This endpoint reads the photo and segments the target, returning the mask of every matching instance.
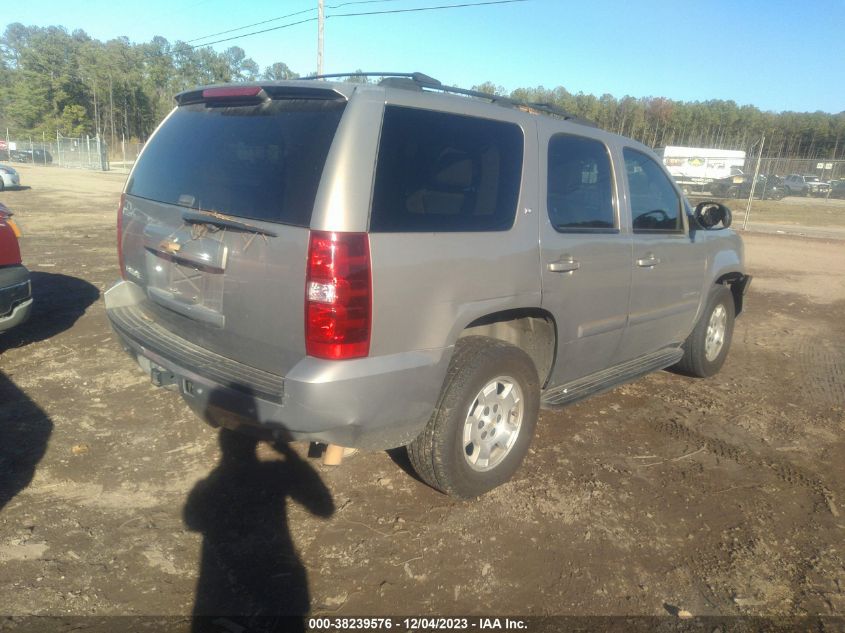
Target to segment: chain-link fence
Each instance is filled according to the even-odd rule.
[[[129,172],[134,164],[145,144],[140,142],[121,139],[121,141],[109,147],[109,158],[110,168],[113,170]]]
[[[14,162],[100,170],[105,171],[110,169],[109,153],[107,145],[100,137],[81,136],[76,138],[64,137],[57,133],[56,139],[47,141],[44,137],[40,140],[29,137],[25,139],[8,139],[0,140],[0,160]]]
[[[830,181],[845,178],[845,160],[837,160],[817,158],[809,159],[801,159],[785,157],[763,157],[760,163],[760,174],[767,175],[775,175],[783,177],[793,174],[817,176],[821,181]],[[757,156],[747,156],[744,168],[745,174],[754,174],[757,164]]]
[[[110,145],[99,137],[84,136],[76,138],[64,137],[58,134],[55,140],[38,140],[32,137],[21,139],[0,139],[0,160],[101,170],[130,171],[145,143],[122,139]],[[770,157],[763,157],[760,166],[760,174],[784,176],[795,174],[816,176],[823,181],[845,179],[845,160],[814,158]],[[746,155],[743,171],[747,174],[754,174],[757,164],[757,155]]]

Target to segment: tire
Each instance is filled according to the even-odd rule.
[[[5,186],[4,182],[1,177],[0,180],[0,192],[4,191],[5,190]]]
[[[737,199],[739,196],[739,190],[737,187],[733,186],[733,187],[728,188],[726,195],[727,198],[732,199]]]
[[[693,331],[683,345],[684,354],[682,359],[672,368],[680,373],[696,377],[709,377],[714,375],[720,370],[726,359],[731,343],[735,317],[735,308],[734,299],[730,289],[726,285],[718,284],[712,290],[706,307]],[[720,321],[722,334],[718,336]]]
[[[491,338],[474,336],[459,339],[437,405],[425,429],[407,448],[410,461],[420,478],[435,489],[457,498],[475,498],[508,481],[517,470],[529,448],[538,416],[540,396],[539,380],[535,365],[528,355],[519,348]],[[492,437],[499,436],[516,426],[506,446]],[[509,413],[497,416],[498,406],[508,407]],[[483,456],[486,450],[489,458],[485,463]]]

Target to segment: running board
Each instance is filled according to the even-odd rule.
[[[660,370],[675,364],[683,357],[683,350],[679,348],[668,348],[624,363],[548,390],[542,396],[542,406],[547,407],[558,407],[611,389],[619,385],[636,379],[654,371]]]

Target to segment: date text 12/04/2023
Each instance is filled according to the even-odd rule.
[[[308,628],[312,630],[330,630],[334,631],[359,630],[390,630],[395,628],[409,631],[428,630],[527,630],[527,624],[525,620],[514,618],[483,617],[467,618],[459,617],[455,618],[413,617],[393,618],[389,617],[323,618],[308,619]]]

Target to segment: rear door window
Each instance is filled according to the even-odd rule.
[[[558,232],[579,231],[599,232],[616,229],[613,199],[613,182],[611,164],[607,148],[597,140],[571,135],[559,134],[550,139],[548,154],[548,173],[547,206],[550,221]]]
[[[420,232],[503,231],[513,226],[520,188],[524,144],[522,130],[515,124],[447,113],[395,106],[386,106],[375,180],[370,230],[376,232]]]
[[[317,189],[328,152],[345,105],[344,101],[288,99],[270,101],[257,105],[227,106],[200,104],[180,106],[157,132],[143,152],[127,186],[127,194],[160,202],[236,216],[303,226],[309,226]]]

